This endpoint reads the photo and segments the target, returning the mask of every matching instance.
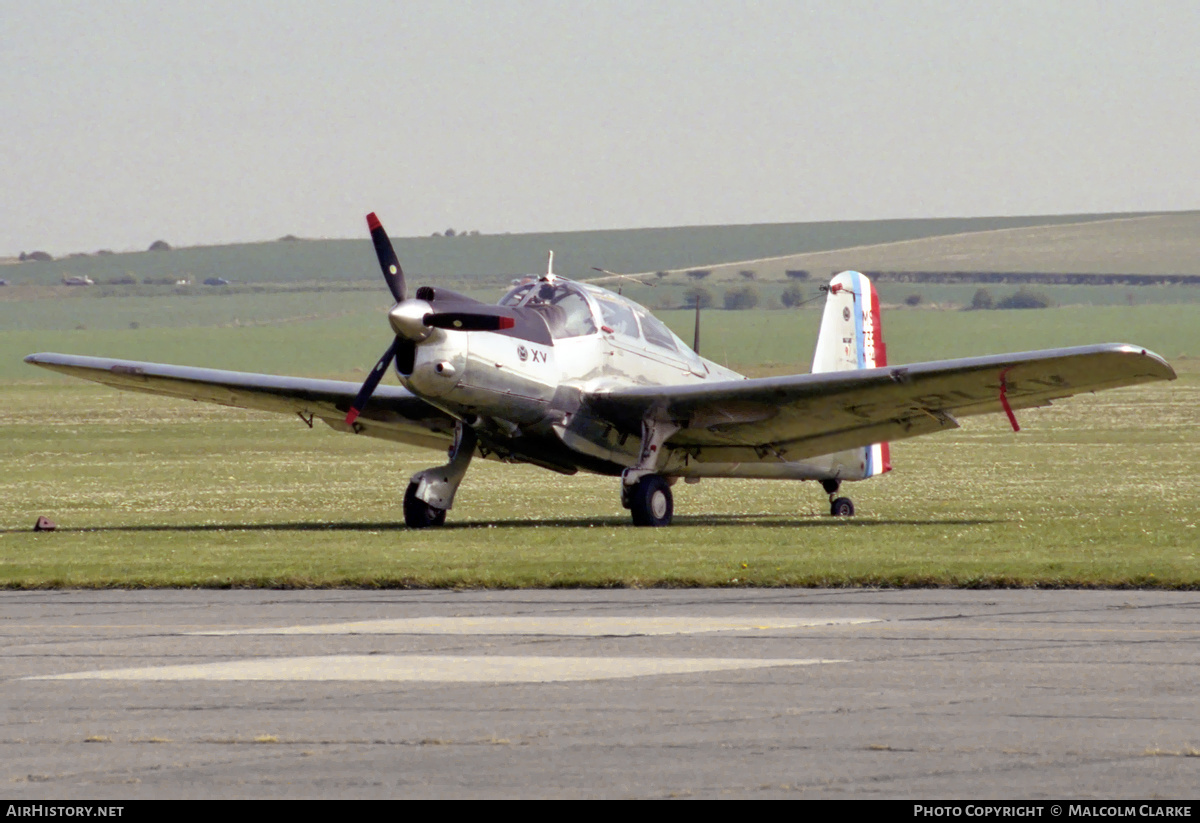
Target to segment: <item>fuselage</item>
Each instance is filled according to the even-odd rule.
[[[416,346],[410,372],[397,357],[400,380],[409,390],[472,427],[478,437],[481,456],[524,462],[569,474],[580,470],[614,476],[638,464],[642,431],[621,428],[590,408],[587,398],[631,386],[680,386],[708,381],[723,382],[743,380],[745,376],[699,356],[640,304],[603,288],[549,275],[517,284],[498,304],[515,322],[503,331],[464,331],[432,327]],[[862,448],[800,461],[768,459],[732,463],[694,449],[667,447],[659,472],[669,478],[737,477],[805,480],[862,479],[872,474]]]
[[[634,301],[597,286],[552,276],[517,284],[499,303],[517,312],[521,321],[511,330],[488,332],[435,329],[417,345],[411,373],[400,372],[401,381],[409,390],[477,429],[484,450],[562,471],[582,470],[615,475],[638,460],[638,432],[621,432],[589,414],[583,397],[613,387],[636,385],[683,385],[707,380],[740,380],[743,376],[699,356],[648,311]]]

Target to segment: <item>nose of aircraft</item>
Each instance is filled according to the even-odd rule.
[[[396,335],[404,338],[413,342],[420,342],[426,339],[432,331],[432,327],[426,324],[425,317],[433,312],[433,308],[429,302],[422,300],[411,299],[397,302],[389,312],[388,319]]]

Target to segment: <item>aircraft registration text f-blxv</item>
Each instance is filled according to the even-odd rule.
[[[576,282],[548,273],[519,283],[494,306],[442,288],[425,286],[409,296],[401,267],[386,232],[373,213],[367,219],[383,273],[395,302],[388,316],[395,337],[363,385],[51,353],[29,355],[30,363],[118,388],[301,416],[310,426],[316,418],[339,430],[450,451],[448,463],[414,474],[403,498],[405,522],[415,528],[442,525],[473,456],[529,464],[570,475],[580,470],[620,477],[620,497],[636,525],[665,526],[673,517],[672,487],[679,478],[731,477],[819,481],[829,496],[832,516],[853,515],[853,502],[838,495],[842,481],[867,479],[890,470],[888,442],[958,427],[958,416],[1004,412],[1016,431],[1015,412],[1076,394],[1176,377],[1160,356],[1134,345],[1106,344],[888,366],[877,293],[867,277],[854,271],[837,274],[830,283],[810,375],[749,379],[698,356],[698,338],[691,349],[640,305],[590,282]],[[378,385],[393,363],[403,387]]]

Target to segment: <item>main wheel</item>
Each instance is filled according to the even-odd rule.
[[[855,512],[853,503],[849,498],[841,497],[832,501],[831,506],[831,516],[838,517],[846,517],[853,516]]]
[[[629,491],[630,507],[634,526],[665,526],[670,524],[673,513],[673,497],[666,479],[657,475],[647,475],[639,480],[637,484]]]
[[[416,497],[417,483],[410,483],[404,496],[403,508],[406,525],[410,528],[417,529],[443,525],[446,518],[446,510],[432,506]]]

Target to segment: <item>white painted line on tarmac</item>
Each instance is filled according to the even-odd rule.
[[[28,680],[216,681],[378,681],[401,682],[524,683],[593,680],[850,662],[831,659],[767,659],[711,658],[487,656],[366,655],[338,655],[228,661],[218,663],[118,669],[33,677]]]
[[[760,617],[731,618],[709,617],[478,617],[429,617],[347,622],[326,624],[189,632],[190,635],[222,636],[245,635],[329,635],[374,634],[463,635],[631,636],[685,634],[726,631],[756,631],[850,625],[883,622],[875,618],[782,618]]]

